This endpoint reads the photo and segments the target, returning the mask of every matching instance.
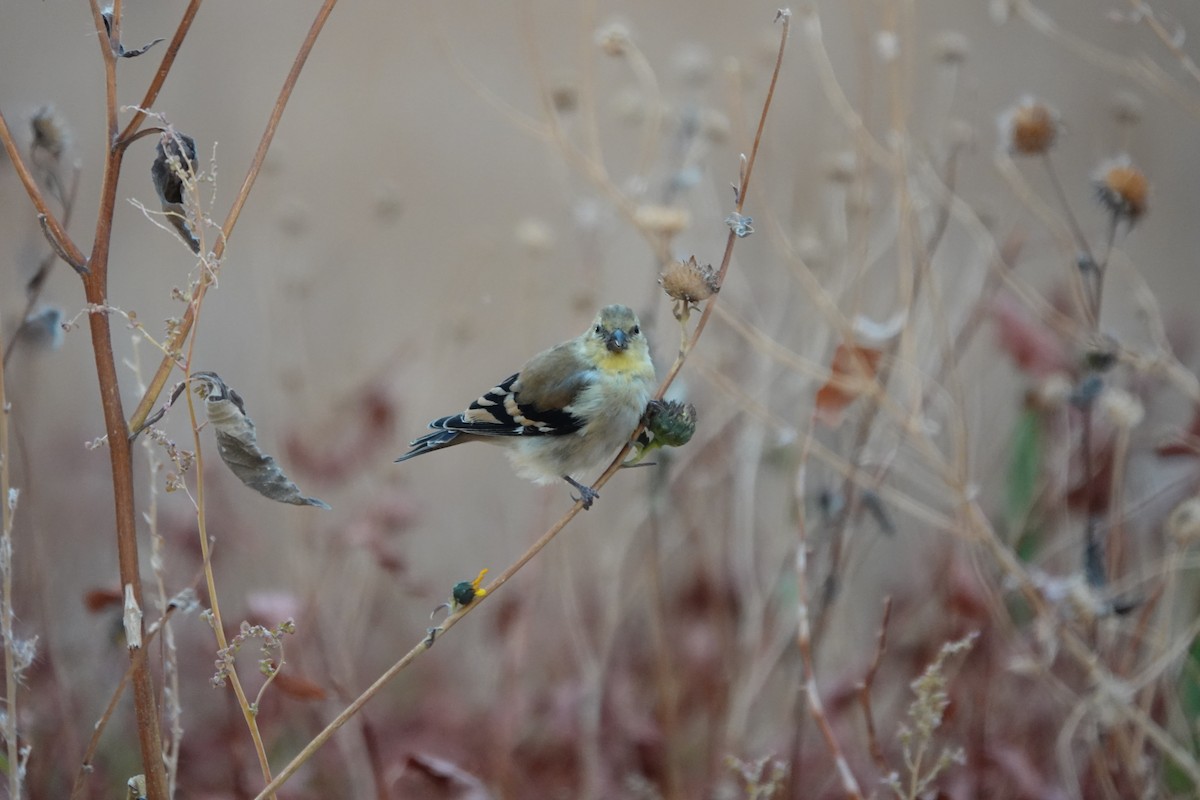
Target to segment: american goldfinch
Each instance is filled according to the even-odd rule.
[[[574,476],[601,465],[628,441],[641,419],[655,388],[656,377],[647,342],[634,311],[624,305],[610,305],[601,309],[588,329],[579,336],[536,355],[516,373],[485,392],[463,412],[435,420],[428,425],[434,431],[411,442],[411,449],[396,462],[473,440],[505,445],[518,475],[545,485],[562,478],[578,491],[585,510],[599,494]]]

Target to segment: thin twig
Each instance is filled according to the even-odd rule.
[[[816,423],[815,419],[809,424],[805,443],[802,449],[795,485],[797,512],[797,541],[795,563],[797,590],[797,643],[804,669],[803,685],[808,711],[821,733],[827,748],[836,765],[843,790],[847,797],[857,800],[862,797],[862,792],[854,775],[850,768],[828,718],[816,683],[815,666],[812,649],[807,572],[808,545],[805,525],[806,467]]]
[[[881,775],[887,775],[890,770],[878,739],[871,702],[871,691],[886,648],[887,630],[892,608],[892,598],[889,596],[884,598],[882,618],[879,627],[874,655],[863,679],[857,687],[859,702],[862,708],[868,737],[868,747],[872,758]]]

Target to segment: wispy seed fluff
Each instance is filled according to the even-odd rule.
[[[999,137],[1002,144],[1008,152],[1017,155],[1036,155],[1048,152],[1055,142],[1059,133],[1061,125],[1058,113],[1048,105],[1030,96],[1025,96],[1015,105],[1002,112],[998,118]]]

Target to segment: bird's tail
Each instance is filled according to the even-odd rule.
[[[436,451],[460,443],[461,432],[449,430],[437,430],[410,442],[411,450],[394,460],[397,464],[423,454]]]

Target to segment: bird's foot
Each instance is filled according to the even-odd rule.
[[[575,500],[582,503],[582,507],[585,511],[590,509],[595,499],[599,498],[599,492],[586,485],[579,482],[568,476],[564,476],[564,479],[581,493],[579,497],[571,496]]]

